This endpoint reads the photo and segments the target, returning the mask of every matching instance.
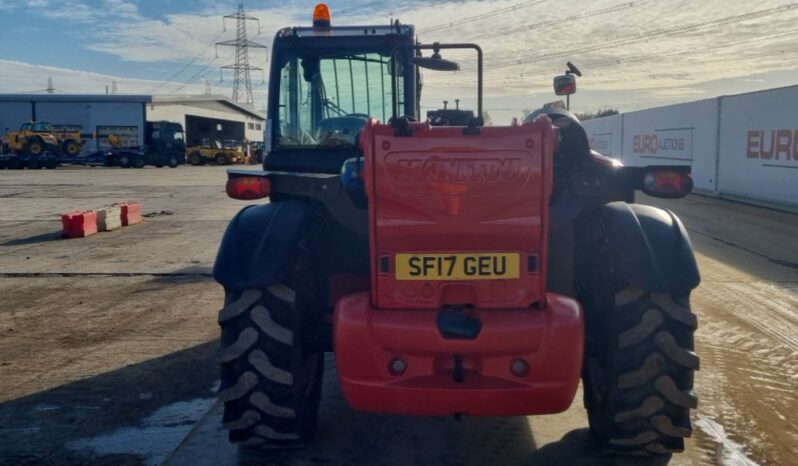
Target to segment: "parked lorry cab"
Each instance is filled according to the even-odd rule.
[[[636,190],[660,197],[684,197],[693,187],[688,167],[628,167],[592,151],[581,123],[565,109],[540,109],[519,125],[485,127],[482,121],[482,50],[475,44],[418,43],[411,25],[334,26],[328,6],[320,4],[314,12],[314,26],[280,29],[273,43],[268,99],[267,147],[262,171],[228,170],[227,193],[238,200],[269,199],[268,203],[246,206],[227,227],[214,267],[214,277],[225,289],[225,303],[217,318],[222,332],[217,356],[221,373],[220,400],[224,405],[223,423],[231,441],[245,447],[274,449],[311,443],[318,413],[325,352],[333,352],[345,401],[354,408],[368,412],[426,416],[508,416],[553,414],[570,407],[581,378],[591,432],[605,450],[631,454],[668,454],[682,450],[691,431],[690,412],[697,404],[692,378],[699,364],[692,345],[697,319],[690,309],[690,294],[700,279],[687,231],[673,212],[634,203]],[[435,126],[420,120],[420,73],[458,70],[458,64],[442,57],[451,49],[472,50],[477,66],[477,113],[461,124]]]
[[[115,135],[108,135],[107,139],[111,148],[82,158],[79,162],[90,165],[118,166],[124,168],[142,168],[147,165],[152,165],[159,168],[166,166],[173,168],[185,163],[185,139],[182,125],[178,123],[161,121],[157,122],[147,122],[145,129],[145,144],[141,146],[126,146],[121,138]]]

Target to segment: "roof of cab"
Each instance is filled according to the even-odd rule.
[[[329,28],[295,27],[284,28],[278,32],[278,37],[353,37],[376,36],[383,36],[393,34],[410,35],[414,35],[414,26],[401,24],[400,25],[362,26],[334,26]]]

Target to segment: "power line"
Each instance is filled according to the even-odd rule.
[[[513,66],[521,65],[559,58],[570,57],[574,55],[619,47],[648,41],[655,38],[660,38],[682,33],[692,32],[708,27],[732,24],[747,20],[765,17],[793,9],[798,3],[793,3],[741,14],[733,15],[713,20],[681,26],[660,29],[646,33],[639,33],[607,41],[603,43],[590,45],[579,48],[562,51],[558,51],[540,55],[522,55],[510,60],[506,60],[502,62],[489,62],[485,64],[486,69],[493,70]],[[476,70],[475,66],[461,68],[463,72]]]
[[[195,56],[181,68],[167,79],[158,85],[151,89],[149,93],[154,93],[161,88],[175,80],[178,76],[191,66],[209,50],[215,43],[224,33],[224,30],[218,35],[199,53]]]
[[[651,53],[647,54],[616,58],[606,60],[583,63],[583,68],[593,70],[607,68],[613,68],[626,64],[641,62],[655,58],[659,59],[685,55],[696,55],[696,47],[692,47],[688,49],[679,50],[668,52]],[[798,34],[798,29],[794,29],[785,32],[728,41],[710,46],[703,46],[702,52],[736,46],[744,44],[759,42],[766,40],[770,40],[781,37],[788,37]],[[491,73],[490,76],[493,80],[502,79],[506,80],[512,78],[522,78],[526,76],[531,76],[543,73],[550,73],[550,69],[541,70],[539,69],[527,69],[521,72],[511,72],[498,75]],[[470,76],[464,76],[460,75],[448,81],[452,83],[464,82],[473,80]],[[605,74],[595,74],[591,72],[591,78],[607,75]]]
[[[448,22],[419,30],[425,33],[434,32],[455,27],[460,27],[464,24],[480,21],[484,19],[500,15],[517,10],[534,6],[544,3],[549,0],[533,0],[523,2],[488,12],[458,19],[454,21]]]
[[[584,13],[576,14],[551,20],[543,21],[506,30],[497,31],[473,36],[468,36],[472,39],[488,39],[505,36],[513,33],[547,28],[551,26],[559,26],[563,24],[603,15],[615,13],[642,5],[646,3],[650,3],[655,0],[639,0],[630,2],[626,1],[619,5],[599,9]]]
[[[210,71],[210,68],[214,66],[218,59],[219,58],[214,58],[211,62],[206,65],[178,87],[178,88],[173,91],[173,93],[178,93],[187,86],[191,84],[195,84],[197,80],[202,77]]]

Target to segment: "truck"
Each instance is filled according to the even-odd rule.
[[[185,152],[185,139],[182,124],[166,121],[147,122],[145,129],[145,144],[141,146],[126,146],[122,138],[112,134],[106,136],[110,149],[96,152],[76,159],[77,164],[101,166],[117,166],[123,168],[142,168],[147,165],[152,165],[159,168],[166,166],[173,168],[186,163]]]
[[[226,190],[230,197],[251,202],[229,222],[212,273],[226,294],[218,319],[221,335],[217,356],[221,381],[218,395],[229,440],[243,448],[268,450],[299,447],[314,442],[326,353],[332,352],[344,398],[352,408],[366,412],[424,416],[510,416],[555,414],[569,408],[581,379],[591,434],[604,451],[633,455],[665,455],[684,450],[684,439],[692,434],[690,412],[698,405],[692,381],[700,363],[692,344],[698,321],[690,306],[690,294],[701,280],[687,231],[674,212],[633,202],[638,191],[661,198],[682,198],[693,190],[689,166],[628,167],[591,149],[584,127],[567,109],[541,108],[521,123],[508,126],[483,126],[483,52],[475,43],[417,43],[414,27],[395,21],[385,25],[333,26],[328,6],[317,5],[312,26],[281,29],[274,38],[268,94],[268,132],[262,171],[229,169]],[[476,114],[461,124],[438,126],[420,120],[420,73],[457,71],[458,64],[442,57],[449,50],[472,51],[476,65]]]

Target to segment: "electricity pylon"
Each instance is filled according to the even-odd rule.
[[[235,64],[227,65],[221,67],[221,74],[225,69],[234,70],[233,100],[239,102],[245,98],[244,104],[254,108],[254,101],[251,78],[251,71],[259,71],[263,74],[263,68],[249,65],[249,48],[259,48],[266,49],[267,47],[247,39],[247,21],[255,21],[258,25],[258,34],[260,34],[260,24],[258,19],[254,17],[246,15],[243,4],[239,4],[237,13],[229,15],[223,16],[223,25],[226,25],[226,19],[236,19],[236,39],[216,43],[215,46],[228,46],[235,47],[236,51],[236,59]]]

